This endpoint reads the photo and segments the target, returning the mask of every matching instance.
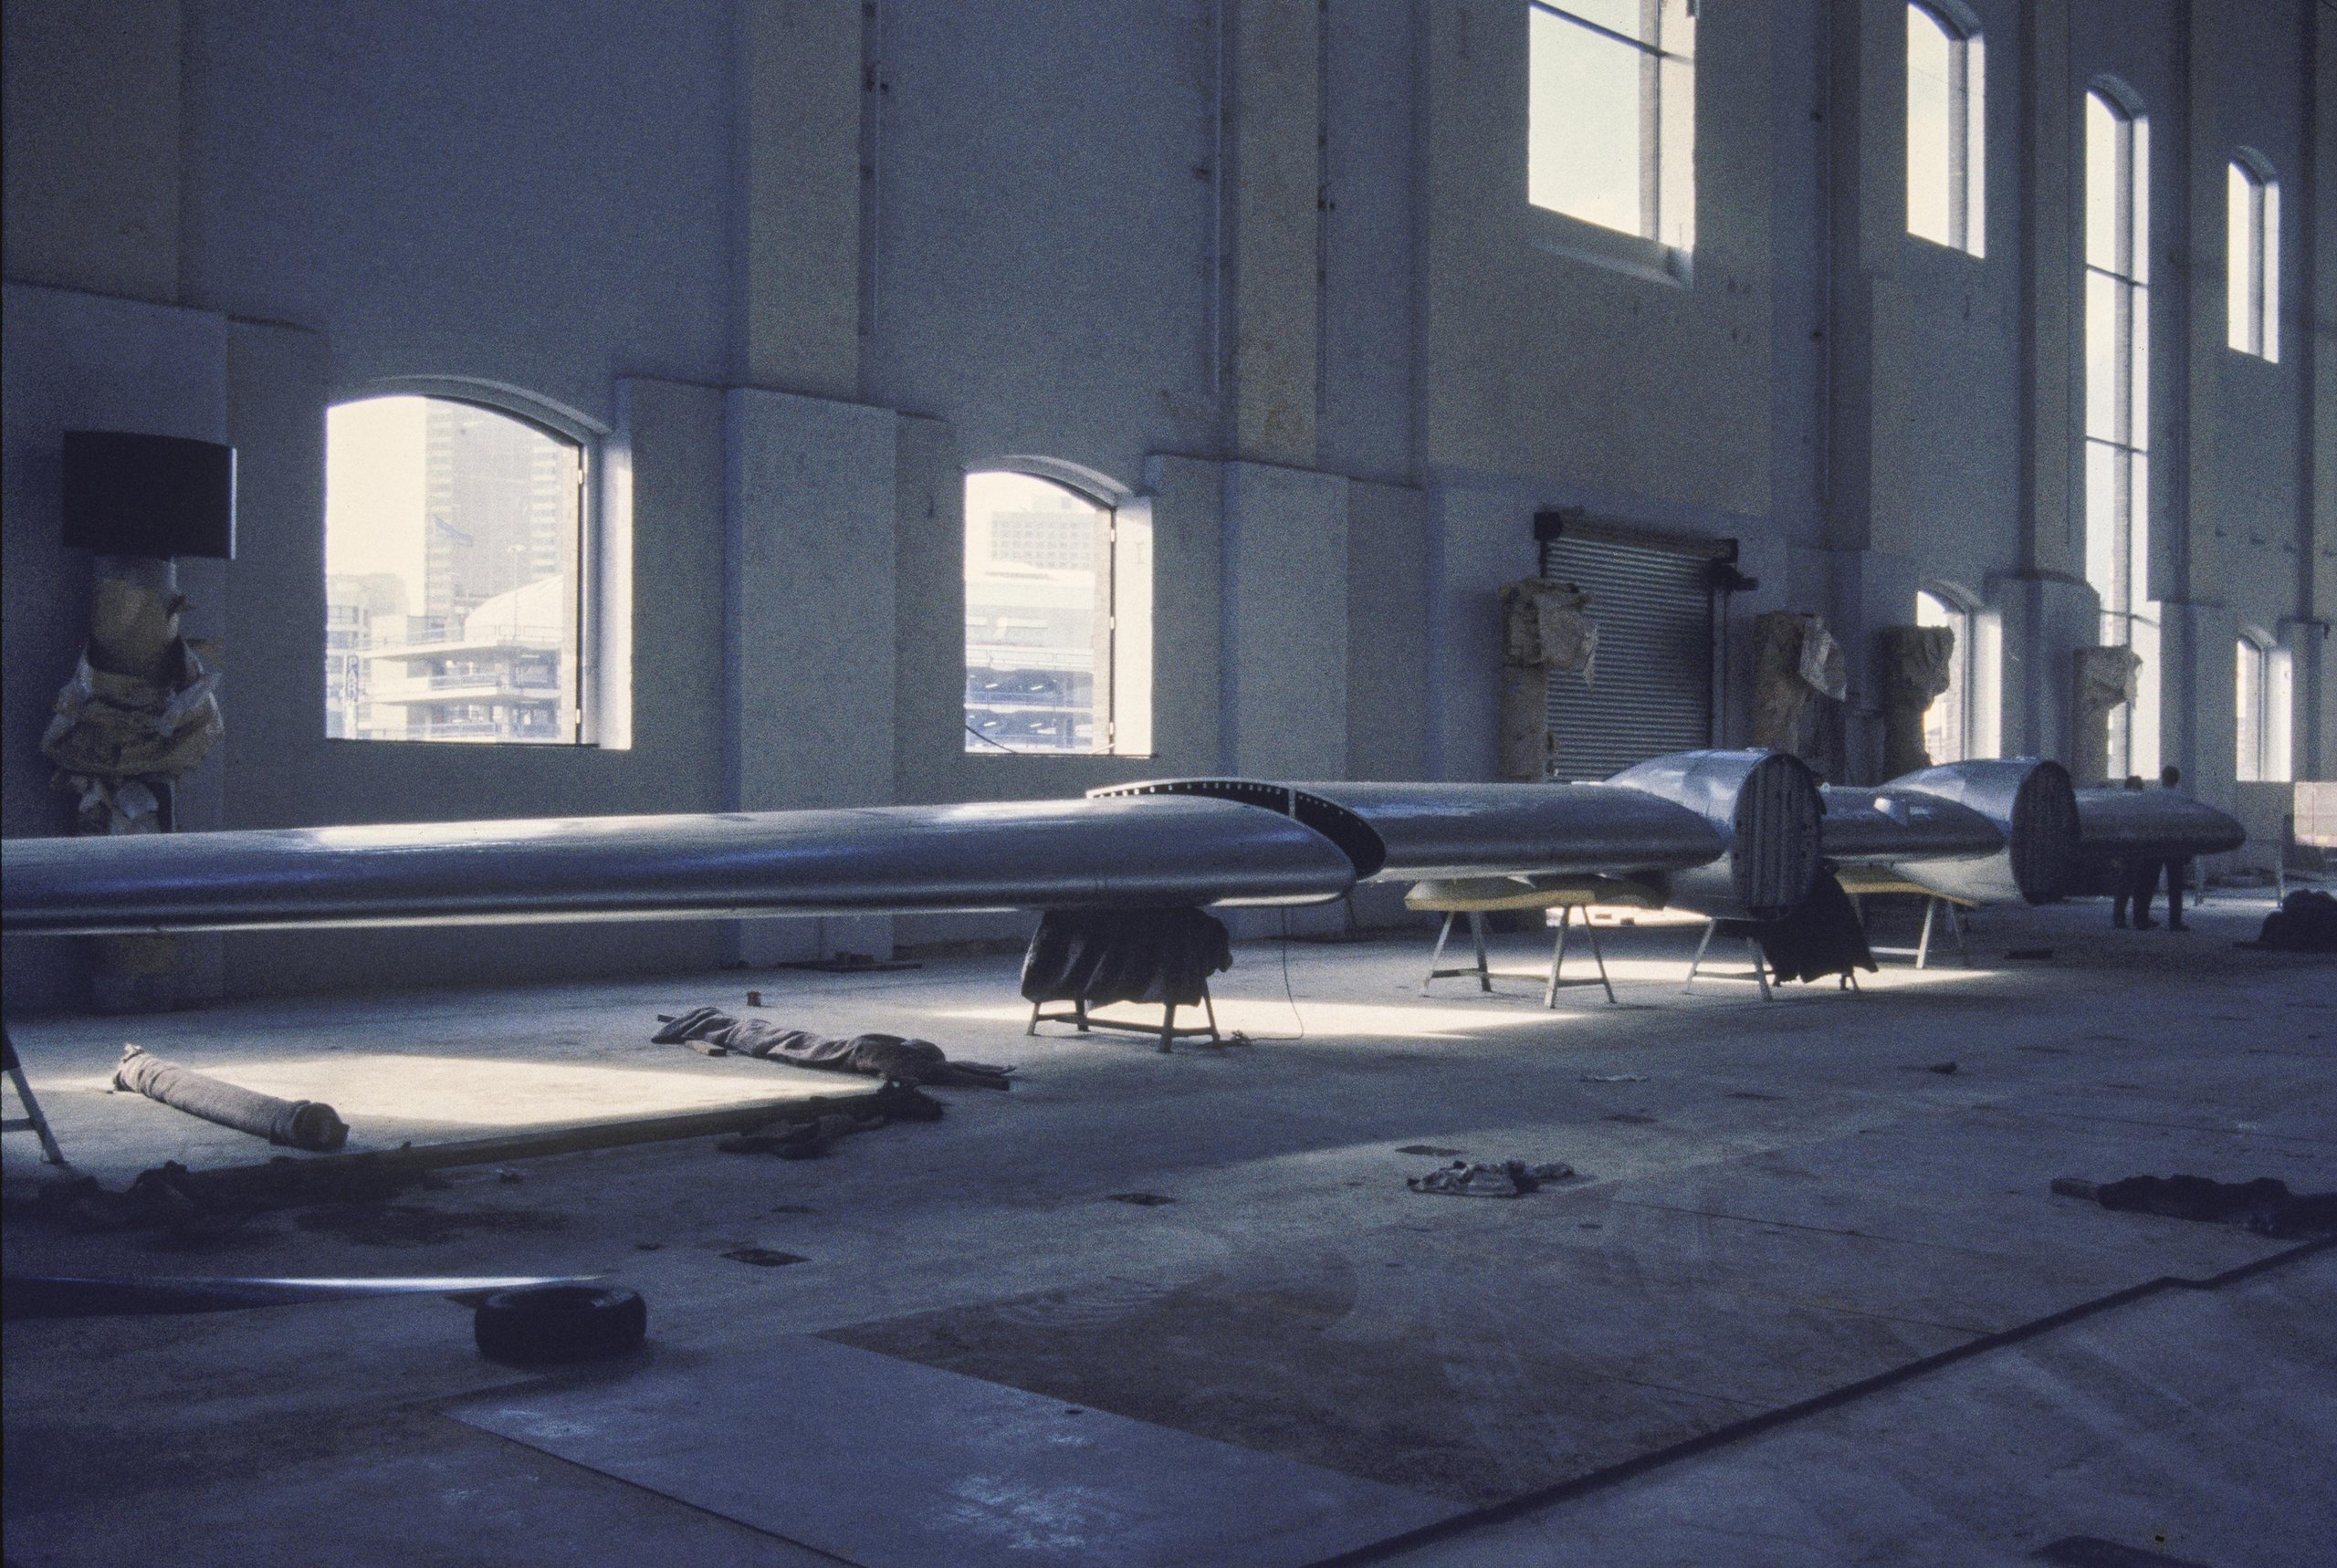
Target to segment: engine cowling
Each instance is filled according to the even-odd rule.
[[[1641,790],[1696,812],[1719,832],[1724,852],[1704,865],[1674,873],[1669,881],[1672,902],[1722,918],[1780,919],[1793,913],[1808,897],[1822,867],[1821,821],[1826,809],[1814,773],[1789,753],[1755,750],[1683,752],[1651,759],[1614,775],[1607,783]]]

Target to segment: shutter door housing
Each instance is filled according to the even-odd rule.
[[[1579,524],[1542,545],[1542,575],[1576,584],[1591,595],[1588,612],[1600,632],[1591,685],[1576,674],[1552,674],[1547,709],[1557,752],[1551,777],[1569,780],[1597,780],[1652,757],[1708,747],[1712,737],[1713,604],[1710,567],[1718,550],[1711,543],[1684,539],[1675,546],[1605,536]]]

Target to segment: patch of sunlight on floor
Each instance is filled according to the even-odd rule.
[[[1464,1039],[1483,1030],[1541,1024],[1572,1016],[1563,1005],[1556,1012],[1500,1006],[1510,998],[1498,994],[1484,1000],[1493,1005],[1464,1008],[1421,1002],[1378,1004],[1329,1001],[1302,996],[1296,1000],[1297,1018],[1284,998],[1219,998],[1214,1001],[1217,1023],[1222,1031],[1239,1030],[1260,1037],[1288,1033],[1302,1018],[1309,1037],[1368,1039]],[[1028,1023],[1029,1007],[931,1008],[927,1016],[971,1021]],[[1133,1021],[1157,1027],[1161,1013],[1158,1004],[1116,1003],[1095,1010],[1118,1021]],[[1202,1009],[1192,1007],[1178,1009],[1179,1027],[1196,1027],[1207,1021]],[[1071,1033],[1070,1025],[1051,1020],[1043,1028],[1048,1039]]]
[[[203,1062],[203,1071],[239,1086],[278,1097],[324,1101],[351,1124],[396,1122],[483,1127],[532,1127],[874,1092],[881,1086],[877,1080],[759,1063],[760,1073],[695,1073],[686,1069],[628,1068],[445,1056],[338,1052],[323,1055]],[[67,1080],[67,1087],[104,1089],[108,1079]]]

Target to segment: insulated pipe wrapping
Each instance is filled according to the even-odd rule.
[[[242,1088],[151,1055],[134,1044],[127,1045],[112,1082],[117,1089],[138,1092],[204,1120],[267,1139],[272,1144],[314,1152],[331,1152],[344,1145],[350,1130],[330,1104],[312,1101],[290,1102]]]

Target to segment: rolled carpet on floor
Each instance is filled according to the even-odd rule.
[[[212,1123],[267,1139],[270,1143],[318,1153],[338,1150],[346,1143],[349,1128],[330,1104],[310,1101],[291,1102],[250,1091],[151,1055],[133,1043],[126,1046],[113,1080],[115,1088],[135,1092]]]

